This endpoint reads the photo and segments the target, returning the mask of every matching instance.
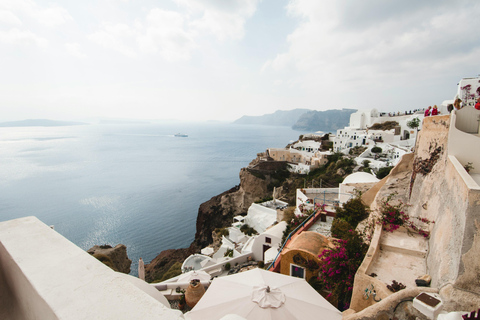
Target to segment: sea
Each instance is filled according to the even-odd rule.
[[[137,275],[139,257],[148,263],[163,250],[188,247],[194,239],[198,209],[201,203],[239,184],[239,170],[268,148],[280,148],[297,139],[302,132],[295,131],[288,127],[246,125],[218,122],[193,123],[182,122],[121,124],[96,124],[50,127],[0,127],[0,222],[27,216],[35,216],[81,248],[87,250],[95,245],[126,245],[128,257],[132,260],[131,275]],[[186,133],[189,137],[175,137],[176,133]]]

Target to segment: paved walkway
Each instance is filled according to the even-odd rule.
[[[416,287],[415,279],[426,274],[426,262],[425,258],[428,250],[428,242],[424,237],[418,234],[414,234],[403,231],[394,231],[393,233],[387,232],[383,232],[380,242],[380,253],[374,261],[372,265],[367,272],[368,276],[375,272],[377,279],[387,284],[391,284],[393,280],[403,284],[409,287]]]

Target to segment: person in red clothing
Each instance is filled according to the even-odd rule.
[[[436,105],[435,104],[431,112],[432,117],[433,116],[438,115],[438,109]]]
[[[476,104],[475,105],[475,109],[480,110],[480,96],[477,100]]]
[[[430,116],[430,111],[432,107],[430,105],[425,111],[424,115],[425,117]]]

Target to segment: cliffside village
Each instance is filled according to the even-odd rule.
[[[247,215],[235,216],[230,227],[225,229],[219,242],[206,247],[186,259],[181,266],[182,274],[159,283],[144,282],[143,262],[139,263],[139,278],[115,272],[76,246],[34,217],[0,222],[0,297],[3,301],[0,314],[4,319],[122,319],[126,318],[167,319],[440,319],[473,319],[480,306],[480,209],[480,111],[471,103],[480,97],[480,77],[460,80],[456,97],[462,100],[463,106],[449,111],[455,100],[445,101],[438,106],[439,115],[426,116],[422,110],[390,114],[375,110],[360,110],[351,115],[349,126],[332,133],[319,132],[307,135],[285,148],[271,148],[260,154],[251,166],[270,161],[286,161],[291,172],[305,174],[327,163],[329,155],[339,151],[347,156],[354,147],[362,152],[353,159],[359,167],[369,163],[368,170],[351,173],[337,188],[297,188],[294,214],[299,223],[290,229],[284,218],[289,204],[281,200],[281,190],[274,190],[271,200],[250,205]],[[368,249],[352,281],[350,302],[341,306],[333,297],[327,287],[316,291],[309,282],[327,269],[330,260],[325,258],[325,252],[338,246],[338,241],[332,235],[331,229],[337,210],[357,196],[369,209],[369,216],[358,224],[356,231],[368,240]],[[386,206],[402,208],[401,215],[407,218],[403,226],[395,228],[382,215]],[[378,179],[375,174],[383,167],[394,167],[386,177]],[[423,222],[422,233],[407,221]],[[187,305],[183,311],[178,310],[185,301]]]

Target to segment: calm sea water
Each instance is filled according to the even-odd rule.
[[[222,123],[172,123],[168,124],[122,125],[94,125],[59,127],[0,128],[0,221],[33,215],[48,225],[55,225],[55,230],[86,251],[95,244],[125,244],[132,263],[132,274],[137,274],[137,261],[141,257],[148,263],[164,249],[187,247],[194,238],[196,217],[201,203],[239,183],[239,170],[269,147],[283,147],[302,133],[286,127],[245,126]],[[188,138],[173,137],[178,132],[189,134]]]

